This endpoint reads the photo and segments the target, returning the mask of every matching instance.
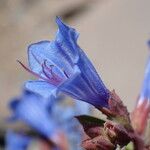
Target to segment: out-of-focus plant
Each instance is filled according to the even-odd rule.
[[[21,150],[26,150],[32,140],[33,139],[29,137],[20,133],[19,134],[9,130],[8,132],[7,130],[6,139],[6,150],[16,150],[14,149],[18,150],[16,149]]]
[[[45,100],[39,100],[32,97],[30,100],[24,100],[28,98],[21,98],[21,101],[13,101],[10,105],[14,112],[14,115],[11,120],[20,119],[25,122],[42,135],[58,148],[67,150],[72,148],[64,147],[57,141],[66,141],[64,137],[57,133],[62,133],[63,129],[69,127],[69,135],[73,132],[74,141],[79,139],[79,143],[82,140],[81,146],[86,150],[113,150],[117,149],[132,150],[149,150],[150,143],[146,143],[144,137],[144,132],[147,126],[148,119],[150,112],[150,90],[149,85],[150,67],[150,63],[147,65],[142,89],[135,108],[131,114],[131,116],[126,107],[114,90],[111,91],[106,87],[96,71],[94,67],[82,49],[78,46],[77,41],[79,35],[76,30],[62,22],[57,16],[56,21],[58,28],[55,39],[51,41],[43,41],[32,44],[28,47],[28,53],[29,67],[25,66],[22,62],[18,61],[26,70],[39,79],[37,80],[25,82],[25,89],[43,98]],[[60,93],[62,93],[72,97],[75,101],[78,112],[75,114],[70,108],[66,109],[59,110],[56,116],[52,115],[54,107],[52,104],[56,102]],[[105,120],[84,114],[79,112],[84,108],[85,104],[79,104],[81,100],[92,105],[106,116]],[[71,128],[69,117],[71,112],[71,118],[74,114],[75,117],[81,124],[84,130],[84,139],[79,138],[75,136],[74,128]],[[66,119],[69,120],[68,125],[62,127],[58,124],[54,120],[59,116],[63,122],[67,122]],[[68,143],[64,145],[68,145],[72,142],[68,140]],[[56,103],[56,108],[60,107]],[[83,131],[76,130],[78,133]],[[67,117],[63,114],[67,113]],[[88,111],[89,106],[86,106]]]
[[[43,147],[54,148],[65,150],[80,150],[80,142],[82,137],[82,133],[80,129],[79,128],[79,123],[72,117],[75,115],[82,113],[88,114],[90,111],[90,106],[83,102],[78,104],[78,102],[71,106],[72,105],[66,106],[62,105],[63,101],[64,101],[62,97],[54,100],[51,96],[51,99],[46,99],[39,95],[25,90],[21,96],[13,99],[10,103],[9,106],[12,111],[12,115],[8,119],[9,123],[15,123],[19,121],[23,122],[24,123],[30,127],[32,132],[27,132],[18,131],[17,133],[13,132],[8,132],[7,137],[6,135],[7,146],[7,150],[18,150],[16,149],[21,150],[21,146],[23,150],[28,148],[27,147],[32,143],[26,142],[28,138],[27,137],[33,141],[37,138],[40,139],[41,143],[42,147],[42,150],[43,150]],[[81,107],[79,107],[79,104],[83,106],[81,111]],[[13,149],[13,147],[17,148]],[[22,135],[25,134],[24,136]],[[20,136],[19,133],[20,132]]]

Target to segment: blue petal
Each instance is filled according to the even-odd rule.
[[[84,101],[93,105],[97,107],[108,107],[108,99],[106,97],[102,97],[101,93],[97,93],[91,88],[82,75],[83,74],[80,74],[76,76],[75,79],[69,80],[65,83],[63,85],[61,88],[61,92],[62,91],[67,94],[76,99]]]
[[[80,70],[81,70],[82,76],[89,86],[95,93],[96,94],[100,95],[103,98],[101,99],[105,99],[107,102],[109,98],[109,93],[108,89],[107,89],[99,76],[94,67],[83,51],[81,49],[80,54],[80,58],[77,64]]]
[[[18,98],[14,98],[16,99],[11,100],[9,104],[9,108],[12,110],[15,110],[19,103],[19,99]]]
[[[24,122],[28,125],[35,129],[45,136],[50,137],[55,131],[55,123],[48,117],[50,117],[48,112],[45,106],[41,100],[37,99],[30,99],[30,101],[26,100],[22,100],[16,109],[16,111],[15,112],[18,117],[18,119],[22,120]]]
[[[45,81],[41,81],[37,80],[38,81],[27,81],[25,84],[25,88],[29,89],[28,90],[41,95],[42,96],[47,99],[48,98],[50,98],[53,93],[55,96],[56,92],[56,87],[52,85]]]
[[[61,19],[58,16],[56,19],[56,22],[58,26],[58,32],[57,32],[55,40],[59,43],[61,43],[62,47],[64,47],[64,52],[68,55],[71,60],[72,58],[72,62],[74,62],[76,60],[77,62],[78,58],[78,54],[79,54],[78,48],[77,41],[79,34],[76,30],[63,23]]]
[[[145,100],[143,99],[150,99],[150,85],[149,87],[150,83],[150,57],[149,57],[146,67],[144,77],[143,85],[141,91],[141,95],[140,93],[141,99]]]
[[[17,133],[12,132],[14,131],[7,131],[6,138],[6,150],[26,150],[30,143],[32,139],[30,137]]]
[[[11,110],[11,111],[15,112],[17,107],[18,107],[18,106],[20,102],[19,98],[15,98],[11,100],[8,104],[8,106]],[[6,117],[6,122],[14,122],[18,120],[18,116],[15,115],[17,114],[11,114],[11,116],[7,118]]]
[[[42,73],[42,69],[41,65],[45,60],[50,64],[56,66],[61,70],[61,69],[65,70],[68,74],[71,74],[72,70],[72,65],[73,63],[69,55],[70,54],[67,49],[60,44],[60,43],[53,41],[52,42],[46,41],[43,41],[36,43],[29,46],[28,51],[29,65],[32,71],[33,71],[40,74]],[[62,59],[57,59],[60,58]]]
[[[62,91],[76,99],[78,99],[89,103],[97,107],[108,107],[109,93],[109,92],[105,86],[97,73],[95,69],[90,61],[81,49],[80,50],[80,56],[78,61],[76,65],[80,71],[80,74],[76,75],[74,73],[74,77],[65,82],[61,88]]]
[[[91,111],[91,105],[85,102],[81,101],[77,101],[79,100],[75,101],[75,109],[77,113],[76,115],[81,115],[85,114],[88,115]]]
[[[72,106],[68,107],[64,107],[58,104],[54,104],[56,105],[52,108],[52,114],[56,121],[56,122],[59,121],[64,122],[64,123],[68,120],[72,119],[73,118],[75,114],[75,110],[72,108],[70,107]],[[61,118],[60,116],[61,113]]]

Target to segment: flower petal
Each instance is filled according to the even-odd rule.
[[[14,98],[16,99],[11,100],[9,104],[9,107],[12,111],[15,110],[19,103],[19,99],[18,98]]]
[[[26,150],[30,143],[32,139],[29,137],[18,133],[14,133],[14,132],[9,130],[8,132],[7,130],[6,139],[6,150]]]
[[[101,99],[105,99],[107,102],[109,98],[109,92],[107,88],[105,86],[103,82],[96,71],[96,70],[90,61],[87,57],[85,53],[81,50],[80,53],[80,58],[77,64],[80,70],[81,70],[82,76],[89,86],[95,93],[96,94],[100,95],[103,98]]]
[[[146,67],[144,75],[144,79],[143,84],[141,91],[140,97],[141,101],[143,99],[144,100],[148,99],[146,100],[150,99],[150,85],[149,87],[150,83],[150,57],[149,57]]]
[[[92,89],[91,88],[88,84],[84,79],[81,74],[78,74],[75,78],[71,80],[71,79],[66,82],[66,84],[65,82],[61,88],[61,91],[67,94],[76,99],[84,101],[93,105],[97,107],[108,107],[108,99],[105,98],[107,97],[102,97],[101,93],[94,93],[96,92]]]
[[[58,32],[57,32],[55,40],[59,43],[61,43],[62,47],[64,48],[64,52],[68,55],[71,60],[72,58],[72,62],[76,61],[75,60],[77,61],[78,59],[78,55],[79,53],[78,48],[77,41],[79,34],[78,32],[77,34],[77,31],[64,23],[62,21],[58,16],[56,19],[56,22],[58,26]]]
[[[47,82],[38,80],[34,81],[27,81],[25,84],[25,88],[28,89],[28,90],[41,95],[42,96],[47,99],[48,98],[50,98],[52,94],[55,95],[56,95],[56,87],[52,85]]]
[[[50,137],[55,131],[55,123],[51,120],[48,112],[45,106],[41,100],[37,99],[30,99],[30,101],[26,100],[22,100],[16,109],[16,113],[18,117],[18,119],[22,120],[24,122],[28,125],[35,129],[45,136]]]
[[[65,70],[69,75],[72,71],[72,66],[71,66],[73,63],[70,57],[70,56],[67,55],[69,54],[68,50],[65,49],[67,48],[60,46],[62,45],[57,42],[53,41],[52,42],[46,41],[43,41],[36,43],[29,46],[28,51],[29,65],[32,71],[33,71],[40,74],[42,73],[42,69],[41,64],[44,63],[45,60],[50,64],[54,66],[57,66],[61,71],[62,69]],[[70,61],[69,62],[68,56],[70,59]]]
[[[90,104],[83,101],[80,101],[79,100],[75,101],[75,103],[76,115],[81,115],[86,114],[86,115],[90,113],[91,111],[91,105]]]

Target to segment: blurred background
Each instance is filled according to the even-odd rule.
[[[98,72],[109,89],[115,89],[129,109],[131,111],[134,106],[137,97],[140,90],[141,84],[143,78],[144,68],[148,54],[148,49],[147,42],[150,37],[150,1],[148,0],[96,0],[0,0],[0,131],[2,140],[5,130],[8,126],[5,122],[5,118],[9,115],[9,111],[7,107],[7,104],[11,97],[18,95],[23,84],[23,82],[32,76],[17,64],[16,60],[20,60],[26,64],[27,62],[27,46],[32,43],[42,40],[48,39],[49,40],[53,39],[56,31],[55,16],[61,16],[64,21],[74,27],[80,33],[79,44],[85,51],[95,66]]]

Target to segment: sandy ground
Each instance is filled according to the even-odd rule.
[[[56,15],[62,16],[66,22],[75,27],[80,33],[79,43],[88,55],[94,64],[97,70],[100,74],[103,80],[109,89],[116,89],[116,91],[120,96],[131,111],[140,90],[141,84],[143,77],[144,68],[148,53],[147,41],[150,37],[150,0],[127,0],[123,1],[119,0],[64,0],[60,1],[54,0],[33,0],[29,1],[21,0],[1,0],[0,3],[0,77],[0,128],[5,127],[4,119],[9,113],[7,106],[8,101],[14,96],[18,95],[22,86],[24,81],[32,77],[16,63],[17,58],[25,63],[26,63],[27,53],[26,55],[27,46],[31,43],[46,39],[52,39],[56,30],[56,26],[54,21]]]

